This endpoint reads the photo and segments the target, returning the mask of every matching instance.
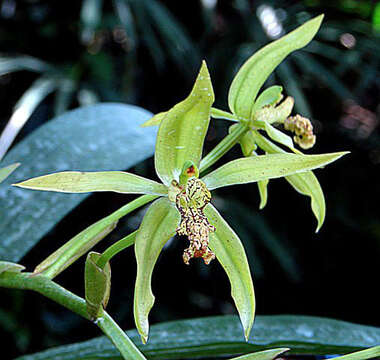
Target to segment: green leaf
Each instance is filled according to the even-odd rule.
[[[168,111],[164,112],[161,112],[155,115],[151,118],[142,124],[141,127],[159,126],[161,122],[165,117],[167,115]]]
[[[273,106],[279,102],[281,100],[282,96],[283,87],[281,86],[276,85],[268,88],[263,91],[258,97],[253,106],[252,110],[252,114],[254,114],[261,109],[266,106]]]
[[[230,360],[272,360],[276,358],[278,356],[291,349],[287,348],[279,348],[277,349],[271,349],[253,353],[233,358],[233,359]]]
[[[0,168],[0,183],[4,181],[8,176],[12,174],[12,172],[16,170],[20,164],[21,163],[14,163],[16,164],[12,164],[3,168]]]
[[[317,178],[310,170],[306,172],[287,176],[285,178],[293,187],[298,192],[311,198],[311,207],[314,214],[318,222],[316,231],[317,233],[323,224],[325,218],[326,208],[324,196],[323,192]],[[274,144],[257,132],[252,132],[253,137],[254,136],[258,146],[267,152],[272,154],[279,153],[286,153],[284,150]]]
[[[151,289],[151,282],[152,274],[155,264],[162,249],[165,244],[175,233],[180,221],[180,215],[174,204],[164,197],[155,201],[149,208],[144,217],[135,240],[135,252],[137,264],[137,274],[135,286],[134,301],[134,314],[136,326],[143,342],[147,342],[149,331],[148,315],[154,303],[155,298]]]
[[[374,359],[378,359],[380,356],[380,346],[375,346],[375,347],[345,355],[343,356],[335,357],[332,359],[339,360],[357,360]]]
[[[55,90],[58,85],[58,80],[54,78],[42,77],[35,81],[32,85],[22,96],[15,105],[13,114],[1,134],[0,139],[0,160],[2,159],[19,132],[30,117],[37,107],[51,92]]]
[[[89,106],[71,111],[49,121],[17,144],[8,152],[0,167],[21,161],[22,165],[10,178],[6,179],[0,188],[0,232],[2,236],[0,240],[0,259],[16,262],[66,215],[77,205],[89,195],[85,194],[65,194],[49,192],[29,191],[15,187],[9,187],[11,183],[19,182],[25,179],[53,172],[80,169],[84,171],[111,170],[126,169],[153,155],[157,131],[153,128],[143,129],[139,126],[153,115],[149,111],[134,106],[121,104],[109,103]]]
[[[299,27],[285,36],[267,45],[250,57],[240,69],[232,82],[228,96],[229,107],[234,114],[250,119],[252,116],[252,110],[254,106],[254,102],[259,90],[273,70],[282,62],[284,58],[292,52],[305,46],[310,42],[317,32],[324,16],[322,14]]]
[[[177,180],[182,170],[184,164],[187,160],[192,161],[198,168],[202,154],[204,140],[209,124],[211,106],[214,100],[214,95],[209,73],[205,62],[203,62],[191,94],[183,101],[174,106],[167,114],[161,123],[158,131],[155,156],[155,165],[157,173],[160,178],[165,185],[169,185],[173,179]]]
[[[380,328],[359,325],[331,319],[297,315],[257,316],[253,327],[252,341],[244,342],[241,335],[241,325],[238,317],[229,315],[195,319],[180,320],[157,324],[151,327],[149,344],[138,346],[149,359],[208,358],[219,356],[230,356],[258,351],[279,346],[292,348],[288,354],[306,354],[315,355],[342,354],[378,345],[380,341]],[[36,354],[19,357],[15,360],[69,360],[88,359],[121,360],[120,354],[108,338],[103,336],[79,343],[52,348]],[[139,334],[134,330],[130,330],[126,333],[134,343],[138,343]]]
[[[85,265],[85,295],[87,310],[90,316],[94,320],[101,316],[103,312],[103,308],[105,309],[109,300],[111,284],[111,270],[110,265],[108,262],[102,270],[97,264],[97,260],[100,258],[101,254],[94,252],[90,252],[87,257]]]
[[[227,163],[212,172],[208,174],[202,179],[209,190],[231,185],[249,183],[273,178],[277,178],[322,167],[340,158],[349,152],[338,152],[316,155],[284,154],[272,154],[238,159]]]
[[[215,226],[216,230],[210,234],[209,248],[215,253],[216,257],[223,267],[229,279],[231,286],[231,294],[237,308],[244,331],[245,338],[248,341],[252,326],[254,321],[255,311],[255,297],[251,274],[244,248],[239,238],[232,229],[213,206],[209,204],[204,211],[211,224]]]
[[[6,271],[9,272],[19,272],[25,269],[26,268],[22,265],[10,262],[4,261],[0,261],[0,274]]]
[[[156,182],[134,174],[125,172],[117,171],[93,172],[78,172],[68,171],[43,176],[30,179],[13,185],[23,188],[37,190],[52,191],[70,193],[78,193],[110,191],[121,193],[160,195],[167,195],[167,187],[162,184]]]

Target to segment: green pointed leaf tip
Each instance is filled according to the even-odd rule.
[[[241,325],[237,316],[231,315],[219,316],[180,320],[159,323],[151,326],[151,339],[147,345],[137,345],[149,359],[176,359],[180,356],[184,359],[219,357],[226,357],[256,351],[282,346],[291,348],[290,354],[305,356],[305,354],[313,355],[346,354],[350,352],[375,346],[380,343],[380,328],[350,323],[331,319],[306,316],[291,316],[287,315],[263,316],[258,315],[255,320],[252,338],[248,343],[244,342],[241,335]],[[20,357],[16,360],[51,360],[96,359],[111,360],[120,359],[120,353],[106,336],[102,336],[78,343],[51,348],[38,353]],[[126,333],[134,343],[138,344],[139,336],[135,330],[131,330]]]
[[[71,193],[80,193],[106,191],[111,191],[121,193],[148,194],[155,195],[167,195],[167,189],[164,185],[148,179],[130,173],[118,171],[90,172],[82,172],[66,171],[33,178],[14,185],[19,187],[36,190],[53,191]]]
[[[92,319],[96,319],[101,316],[103,310],[107,305],[110,296],[111,280],[111,270],[110,265],[108,262],[102,270],[96,263],[99,258],[100,258],[101,254],[94,252],[90,252],[87,257],[85,265],[85,295],[87,310]]]
[[[205,136],[209,125],[211,106],[214,101],[214,94],[209,73],[205,62],[203,62],[198,76],[192,91],[187,98],[170,109],[161,122],[158,132],[156,144],[155,161],[156,170],[159,177],[165,185],[169,185],[173,179],[178,180],[185,161],[189,160],[199,167],[203,146]]]
[[[237,308],[244,331],[244,335],[247,342],[253,325],[255,313],[255,298],[253,284],[250,270],[244,248],[239,238],[228,224],[210,203],[204,211],[211,224],[216,228],[215,232],[210,233],[210,239],[209,246],[224,269],[229,279],[231,286],[231,294]]]
[[[154,303],[155,298],[152,292],[151,287],[152,274],[155,264],[162,249],[165,244],[175,233],[180,221],[180,215],[174,204],[164,197],[155,201],[149,208],[144,217],[135,240],[135,251],[137,266],[137,274],[135,286],[134,301],[134,314],[136,326],[143,342],[146,343],[148,338],[149,328],[148,315]]]
[[[234,114],[247,118],[251,118],[255,100],[259,90],[272,72],[284,59],[288,55],[292,52],[305,46],[311,41],[317,32],[323,19],[323,14],[310,20],[285,36],[265,46],[248,59],[242,66],[233,80],[229,90],[228,99],[228,103],[231,110]]]
[[[207,175],[202,179],[209,190],[231,185],[249,183],[273,178],[277,178],[294,174],[322,167],[340,158],[349,152],[332,153],[316,155],[282,154],[273,154],[237,159],[225,164]]]
[[[20,163],[15,163],[0,169],[0,183],[2,182],[17,169],[20,165]]]
[[[285,352],[291,350],[288,348],[279,348],[275,349],[271,349],[257,352],[233,358],[233,359],[230,360],[272,360],[274,359]]]

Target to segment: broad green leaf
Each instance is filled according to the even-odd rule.
[[[70,193],[80,193],[106,191],[111,191],[121,193],[163,195],[167,195],[167,187],[162,184],[156,182],[134,174],[125,172],[117,171],[93,172],[78,172],[69,171],[65,172],[55,173],[30,179],[13,185],[19,187],[28,189],[50,191]]]
[[[45,99],[45,97],[55,90],[58,84],[58,79],[46,77],[41,77],[35,81],[32,85],[22,96],[15,105],[13,114],[12,115],[0,136],[0,160],[2,159],[13,142],[19,132],[40,103]]]
[[[271,349],[253,353],[233,358],[233,359],[230,360],[272,360],[276,358],[278,356],[291,349],[287,348],[279,348],[277,349]]]
[[[168,112],[167,111],[165,112],[161,112],[155,115],[151,118],[142,124],[141,127],[159,126],[162,120],[164,119]]]
[[[248,183],[263,180],[282,177],[322,167],[338,159],[348,152],[337,152],[317,155],[283,154],[273,154],[256,156],[234,160],[225,164],[207,175],[202,179],[209,190],[231,185]]]
[[[284,58],[292,52],[305,46],[310,42],[317,32],[323,19],[323,14],[307,22],[285,36],[267,45],[249,58],[241,68],[233,80],[229,91],[228,98],[229,107],[234,114],[247,118],[251,118],[255,99],[259,90],[273,70],[282,62]]]
[[[281,100],[282,96],[283,87],[281,86],[276,85],[268,88],[263,91],[258,97],[253,106],[252,110],[252,114],[254,114],[261,109],[266,106],[273,106],[279,102]]]
[[[239,238],[232,229],[213,206],[209,204],[204,211],[211,224],[215,226],[216,230],[210,234],[209,248],[215,253],[216,257],[223,267],[229,279],[231,286],[231,294],[237,308],[244,331],[245,338],[248,341],[252,326],[254,321],[255,311],[255,297],[251,274],[244,248]]]
[[[155,264],[162,249],[165,244],[175,233],[180,221],[180,215],[174,204],[164,197],[155,201],[149,208],[144,217],[135,240],[135,251],[137,266],[137,273],[134,296],[134,314],[136,326],[143,342],[147,342],[149,331],[148,315],[154,303],[155,298],[151,289],[151,284],[152,274]]]
[[[101,254],[94,252],[90,252],[87,257],[85,265],[85,297],[88,314],[94,320],[101,316],[103,312],[103,308],[106,308],[110,296],[111,280],[111,270],[109,262],[106,264],[104,268],[100,268],[97,264],[97,260],[100,258]]]
[[[237,316],[224,316],[206,317],[195,319],[180,320],[156,324],[151,327],[150,340],[146,345],[138,344],[139,336],[136,330],[131,330],[126,333],[133,340],[149,359],[208,358],[219,356],[230,356],[268,349],[280,346],[290,348],[289,354],[312,355],[342,354],[375,346],[380,343],[380,329],[375,327],[359,325],[331,319],[296,315],[257,316],[253,328],[251,340],[247,343],[242,339],[240,322]],[[79,343],[52,348],[39,353],[20,357],[15,360],[69,360],[88,359],[121,360],[120,354],[108,338],[103,336]]]
[[[167,114],[161,123],[159,128],[156,142],[155,163],[157,174],[165,185],[169,185],[173,179],[177,180],[186,160],[192,161],[198,168],[202,153],[204,140],[209,124],[211,106],[214,100],[214,95],[209,73],[205,62],[203,62],[191,94],[183,101],[174,106]]]
[[[153,128],[143,129],[139,126],[153,115],[149,112],[139,107],[122,104],[108,103],[89,106],[71,111],[49,121],[17,144],[8,152],[4,160],[0,163],[0,167],[12,164],[19,161],[23,164],[0,187],[0,232],[2,236],[0,240],[0,259],[16,262],[66,215],[77,205],[86,198],[89,194],[66,194],[50,192],[30,191],[24,189],[8,186],[13,183],[44,174],[68,170],[77,170],[90,171],[127,169],[153,155],[157,130]]]
[[[0,183],[4,181],[8,176],[20,166],[20,163],[14,163],[16,164],[12,164],[3,168],[0,168]]]
[[[311,198],[311,207],[314,214],[318,222],[316,231],[317,233],[323,224],[325,218],[326,208],[324,196],[323,192],[317,178],[310,170],[306,172],[287,176],[285,178],[293,187],[298,192]],[[254,136],[258,146],[267,152],[272,154],[279,153],[286,153],[284,150],[274,144],[257,132],[252,132],[253,137]]]
[[[332,358],[332,359],[339,360],[356,360],[375,359],[379,359],[380,355],[380,345],[364,350],[363,350],[349,354],[342,356]]]
[[[264,208],[265,207],[267,203],[268,194],[267,187],[269,182],[268,178],[267,180],[258,181],[257,183],[259,191],[260,197],[260,203],[259,208],[260,210]]]
[[[25,269],[26,268],[22,265],[10,262],[4,261],[0,261],[0,274],[6,271],[11,272],[19,272]]]

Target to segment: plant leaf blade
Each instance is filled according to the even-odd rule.
[[[95,171],[101,169],[113,170],[126,169],[153,155],[157,130],[153,128],[142,129],[140,125],[153,115],[149,112],[136,106],[113,103],[106,103],[88,106],[71,111],[51,120],[37,129],[31,134],[14,146],[7,154],[0,166],[12,164],[21,160],[22,165],[12,174],[12,178],[6,179],[0,188],[0,231],[2,235],[0,242],[0,259],[16,262],[66,215],[77,205],[86,198],[88,194],[65,194],[49,192],[29,191],[8,185],[29,178],[53,172],[69,170]],[[95,144],[93,139],[100,139]]]
[[[15,163],[2,168],[0,168],[0,183],[2,182],[16,170],[20,165],[20,163]]]
[[[277,347],[280,342],[281,346],[291,348],[288,354],[311,355],[344,354],[378,345],[380,341],[380,328],[355,324],[332,319],[298,315],[257,316],[253,328],[252,340],[247,343],[241,337],[241,325],[238,316],[225,315],[173,321],[152,325],[149,343],[145,345],[139,344],[138,346],[149,359],[167,359],[178,358],[178,353],[183,358],[203,358],[217,356],[230,356]],[[17,360],[75,360],[79,358],[112,360],[121,359],[119,353],[110,340],[103,336],[79,343],[52,348],[32,355],[28,355],[17,358]],[[136,330],[131,330],[126,333],[134,343],[138,343],[139,335]]]

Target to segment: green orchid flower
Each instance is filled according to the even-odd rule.
[[[147,341],[149,332],[148,316],[155,299],[151,289],[152,272],[159,255],[167,241],[176,234],[187,236],[189,243],[182,256],[187,265],[193,257],[200,257],[207,265],[215,258],[220,262],[230,280],[232,297],[240,317],[246,339],[248,339],[253,324],[255,312],[255,300],[253,283],[249,265],[243,246],[238,236],[211,203],[211,190],[232,185],[267,181],[271,179],[302,173],[325,166],[343,156],[344,152],[318,155],[306,155],[295,153],[280,153],[245,157],[228,162],[204,176],[201,175],[234,144],[241,140],[250,130],[250,126],[243,122],[212,151],[202,159],[203,145],[213,110],[214,94],[210,76],[205,62],[203,62],[193,88],[189,96],[168,111],[155,116],[148,124],[159,123],[159,127],[154,158],[156,171],[161,183],[126,172],[116,171],[92,172],[62,172],[34,178],[15,185],[30,189],[73,193],[105,191],[133,194],[148,194],[154,202],[150,205],[139,228],[128,241],[134,240],[137,265],[137,273],[134,296],[134,313],[136,326],[144,343]],[[236,99],[235,104],[240,109],[241,103]]]
[[[188,236],[191,245],[184,251],[183,257],[186,264],[193,257],[202,257],[206,264],[216,257],[226,271],[231,283],[231,292],[240,316],[246,338],[248,338],[254,320],[255,304],[253,284],[247,258],[243,247],[238,236],[210,203],[211,197],[210,190],[226,186],[253,182],[280,177],[321,167],[339,158],[343,153],[317,155],[279,154],[237,159],[227,163],[203,177],[198,178],[204,140],[210,121],[211,106],[214,100],[214,94],[207,66],[203,63],[193,89],[189,96],[166,113],[160,124],[156,142],[155,163],[157,174],[162,184],[130,173],[118,171],[92,172],[62,172],[34,178],[15,185],[30,189],[76,193],[102,191],[112,191],[121,193],[157,195],[161,197],[152,203],[144,217],[135,239],[135,250],[137,262],[137,275],[135,289],[134,311],[136,324],[143,341],[147,341],[149,329],[148,316],[155,300],[151,290],[151,278],[154,266],[161,251],[166,242],[177,233]]]

